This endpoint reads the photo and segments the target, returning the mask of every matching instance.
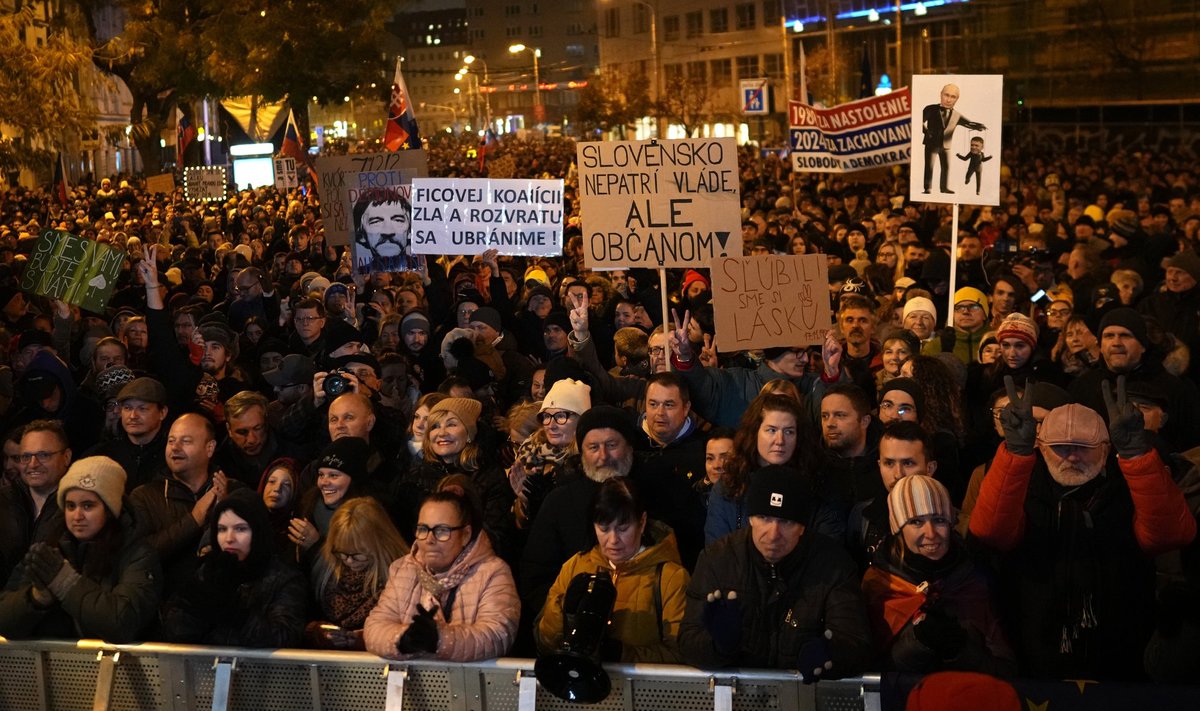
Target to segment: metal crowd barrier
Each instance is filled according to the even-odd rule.
[[[505,658],[483,663],[457,664],[424,661],[390,662],[366,653],[244,649],[160,644],[117,645],[87,640],[76,642],[0,642],[0,709],[7,711],[75,710],[270,711],[374,711],[546,711],[591,708],[601,711],[655,710],[660,711],[879,711],[879,677],[803,684],[798,673],[732,669],[713,674],[690,667],[658,665],[605,665],[612,681],[612,693],[601,703],[587,707],[562,701],[538,686],[533,676],[534,659]]]

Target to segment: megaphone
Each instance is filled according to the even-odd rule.
[[[564,639],[558,651],[541,657],[535,662],[535,673],[539,683],[553,695],[566,701],[589,704],[599,703],[609,696],[612,684],[600,661],[601,646],[606,636],[611,615],[616,599],[616,588],[607,573],[580,573],[572,581],[564,597],[563,611],[564,621]]]

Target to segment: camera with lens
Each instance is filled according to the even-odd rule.
[[[350,379],[346,375],[344,370],[337,369],[329,372],[324,381],[323,386],[324,393],[329,397],[337,397],[352,390]]]

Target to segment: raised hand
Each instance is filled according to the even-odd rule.
[[[580,294],[572,294],[574,306],[569,313],[569,318],[576,341],[583,343],[589,338],[589,321],[588,304],[584,296]]]
[[[827,332],[822,348],[822,360],[826,376],[832,378],[838,375],[840,367],[840,362],[843,352],[843,348],[835,334],[835,330],[831,328]]]
[[[1145,421],[1141,410],[1128,400],[1126,389],[1126,377],[1120,374],[1117,378],[1115,398],[1109,380],[1102,381],[1101,388],[1108,416],[1109,438],[1113,447],[1121,458],[1131,458],[1139,456],[1150,449],[1145,430]]]
[[[1006,375],[1003,380],[1010,403],[1000,412],[1000,422],[1003,430],[1008,451],[1013,454],[1023,456],[1031,455],[1034,451],[1037,431],[1037,424],[1032,411],[1032,395],[1035,383],[1027,379],[1023,394],[1018,395],[1015,383],[1011,375]]]
[[[719,364],[719,360],[717,348],[713,336],[709,334],[704,334],[704,345],[699,355],[700,364],[706,367],[717,367]]]
[[[687,334],[691,321],[690,310],[685,312],[681,323],[677,310],[672,309],[672,316],[674,327],[669,334],[668,342],[671,352],[675,353],[681,362],[690,362],[694,357],[692,347],[688,339]]]

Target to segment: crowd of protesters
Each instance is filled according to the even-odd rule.
[[[240,191],[217,205],[146,193],[143,181],[123,176],[73,188],[64,206],[45,191],[7,190],[0,208],[0,391],[4,463],[0,503],[0,634],[10,638],[101,638],[265,647],[361,648],[385,657],[465,661],[560,650],[596,574],[611,576],[617,595],[603,660],[799,670],[809,680],[879,671],[968,670],[1009,677],[1192,681],[1200,670],[1200,558],[1194,541],[1200,493],[1200,270],[1200,189],[1193,155],[1147,152],[1092,156],[1013,146],[1002,155],[1000,204],[964,210],[954,237],[948,206],[909,203],[905,170],[885,171],[864,181],[790,172],[784,159],[741,152],[742,238],[746,254],[825,254],[834,326],[824,343],[737,353],[717,350],[708,266],[667,271],[667,314],[656,270],[588,271],[569,139],[504,140],[491,156],[512,155],[517,177],[567,177],[562,257],[442,256],[411,272],[352,276],[348,248],[326,243],[316,189]],[[34,240],[49,227],[108,244],[129,257],[107,309],[96,313],[19,289]],[[440,137],[430,145],[430,175],[476,175],[482,169],[463,143]]]

